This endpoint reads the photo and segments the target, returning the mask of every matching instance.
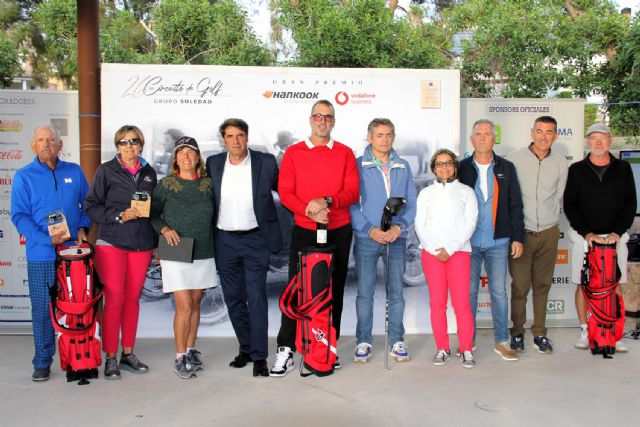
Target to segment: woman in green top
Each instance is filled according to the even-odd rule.
[[[211,178],[206,176],[205,166],[196,140],[189,137],[183,137],[176,141],[169,175],[162,179],[154,189],[152,200],[151,221],[153,228],[162,235],[169,245],[177,245],[182,237],[194,238],[193,251],[193,263],[164,260],[160,259],[163,281],[163,289],[165,293],[173,292],[176,305],[174,324],[175,343],[177,352],[174,371],[181,378],[187,379],[195,376],[195,371],[203,369],[200,353],[195,346],[200,317],[200,306],[205,288],[217,286],[216,269],[214,260],[213,235],[213,217],[214,209]]]

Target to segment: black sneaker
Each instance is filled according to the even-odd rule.
[[[553,353],[552,341],[545,336],[538,336],[534,337],[534,346],[538,351],[540,353],[544,354],[548,354]]]
[[[191,364],[194,370],[194,371],[198,371],[203,370],[203,363],[201,358],[201,354],[199,351],[195,349],[191,349],[187,354],[187,363]]]
[[[106,358],[104,374],[104,378],[108,380],[113,380],[120,379],[121,375],[116,358]]]
[[[175,360],[174,371],[179,378],[185,379],[189,379],[196,376],[194,371],[192,365],[187,362],[187,356],[183,354],[179,359]]]
[[[145,364],[139,361],[135,354],[126,355],[123,353],[120,359],[120,369],[126,370],[138,374],[144,374],[149,372],[149,367]]]
[[[341,368],[341,363],[339,357],[340,356],[336,356],[336,360],[334,364],[333,363],[333,368],[336,369],[336,370]]]
[[[242,368],[244,367],[251,361],[250,356],[248,353],[244,353],[240,352],[229,364],[230,367],[238,368]]]
[[[32,381],[36,382],[40,382],[48,380],[50,375],[50,368],[36,368],[38,369],[34,369],[34,371],[32,375]]]
[[[518,335],[511,338],[510,348],[514,351],[520,353],[525,352],[524,339],[523,333]]]

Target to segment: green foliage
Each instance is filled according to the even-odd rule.
[[[436,68],[448,65],[445,52],[440,48],[448,44],[447,38],[443,36],[433,24],[420,22],[414,27],[407,20],[394,18],[381,0],[359,0],[355,1],[333,0],[275,0],[274,4],[278,13],[282,27],[290,30],[297,45],[297,55],[293,63],[300,66],[327,67],[359,67]]]
[[[640,18],[636,17],[627,37],[621,42],[618,48],[616,57],[608,65],[604,73],[608,78],[608,83],[604,89],[608,102],[613,103],[620,103],[637,102],[632,104],[609,105],[608,109],[612,126],[617,134],[628,137],[628,139],[636,143],[640,143],[640,104],[636,103],[640,100]]]
[[[126,10],[121,11],[111,10],[102,14],[100,22],[100,42],[101,62],[114,63],[147,63],[152,62],[152,56],[150,53],[153,47],[147,37],[147,32],[138,21],[133,12]]]
[[[0,88],[5,88],[10,86],[13,78],[18,76],[21,71],[20,64],[18,60],[18,52],[13,42],[3,35],[0,35]]]
[[[586,104],[584,107],[584,134],[586,135],[588,127],[595,123],[597,121],[598,105]]]
[[[165,0],[157,4],[153,12],[154,30],[158,43],[158,55],[161,62],[179,64],[185,63],[202,64],[243,65],[270,65],[273,61],[273,54],[257,38],[250,29],[246,13],[232,0],[224,0],[212,3],[206,0]]]
[[[33,13],[32,20],[35,27],[40,34],[44,42],[41,50],[33,59],[34,72],[40,74],[44,79],[53,78],[58,78],[64,83],[66,87],[75,88],[77,83],[77,23],[76,0],[50,0],[37,5]]]
[[[544,97],[548,91],[570,86],[575,96],[584,96],[602,86],[602,81],[598,79],[602,61],[593,61],[597,55],[613,55],[615,46],[625,36],[625,18],[618,14],[612,2],[608,0],[587,0],[568,2],[564,0],[551,0],[543,2],[535,0],[506,0],[498,2],[491,0],[470,0],[444,14],[449,24],[457,31],[466,31],[472,33],[472,39],[464,43],[461,71],[463,95],[477,97],[498,96],[511,97]],[[570,12],[565,6],[570,3],[577,8]]]

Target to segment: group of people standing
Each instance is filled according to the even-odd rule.
[[[175,142],[167,176],[158,182],[155,171],[141,155],[146,140],[136,126],[125,125],[115,133],[116,156],[99,167],[90,188],[79,166],[57,158],[63,142],[52,126],[37,127],[32,142],[35,161],[16,172],[12,193],[11,219],[26,241],[35,348],[33,381],[48,380],[55,344],[48,313],[48,289],[54,282],[55,247],[66,239],[47,232],[46,217],[52,209],[65,213],[71,240],[84,241],[92,221],[100,225],[96,245],[96,267],[105,288],[102,341],[106,358],[104,376],[108,379],[120,378],[122,370],[144,374],[150,369],[134,355],[140,294],[157,236],[170,246],[181,245],[181,239],[193,239],[193,263],[161,259],[164,292],[174,293],[175,305],[174,329],[176,352],[174,371],[180,378],[189,379],[205,366],[196,344],[203,290],[221,284],[231,323],[239,343],[239,353],[228,365],[240,369],[253,362],[253,376],[285,376],[294,366],[296,322],[282,315],[274,364],[268,369],[268,330],[266,280],[270,255],[282,250],[282,235],[272,191],[278,191],[282,205],[294,214],[289,256],[289,280],[298,272],[299,251],[316,243],[317,224],[327,224],[327,243],[333,247],[333,324],[339,339],[349,255],[353,237],[358,284],[356,304],[357,323],[354,362],[367,362],[372,354],[373,301],[379,258],[385,263],[384,282],[388,300],[389,355],[400,363],[410,359],[403,328],[404,305],[403,288],[407,237],[413,225],[420,242],[422,263],[430,295],[431,320],[436,346],[434,365],[444,365],[452,358],[445,313],[450,294],[458,326],[458,354],[464,368],[475,367],[475,314],[482,264],[487,272],[494,328],[495,352],[505,360],[516,360],[523,349],[526,297],[532,289],[534,314],[532,329],[534,347],[543,354],[554,351],[545,326],[546,305],[554,271],[559,235],[558,223],[562,198],[574,233],[574,267],[580,269],[585,242],[619,242],[621,250],[635,212],[635,187],[629,166],[609,155],[610,131],[604,124],[592,125],[587,134],[591,155],[569,168],[565,158],[551,149],[557,137],[557,122],[549,115],[535,119],[530,144],[505,159],[492,152],[497,137],[493,123],[483,119],[472,125],[473,155],[460,161],[450,149],[436,150],[429,164],[436,181],[417,195],[409,163],[394,150],[395,128],[390,119],[372,119],[367,130],[368,147],[357,160],[349,147],[331,138],[336,119],[334,106],[324,99],[313,104],[309,118],[310,137],[287,148],[278,167],[275,156],[248,149],[249,125],[241,119],[226,119],[218,129],[226,151],[203,160],[196,139],[184,135]],[[390,197],[403,197],[407,205],[387,231],[380,227],[383,208]],[[511,303],[512,329],[508,331],[507,267],[512,274]],[[576,299],[581,325],[586,329],[582,296],[577,290]],[[131,200],[149,200],[149,210]],[[576,347],[585,347],[582,331]],[[341,368],[339,357],[334,368]]]

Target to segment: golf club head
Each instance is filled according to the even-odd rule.
[[[381,230],[386,231],[390,228],[391,224],[391,220],[393,216],[399,215],[406,205],[406,199],[402,197],[390,197],[387,201],[384,207],[381,222]]]

